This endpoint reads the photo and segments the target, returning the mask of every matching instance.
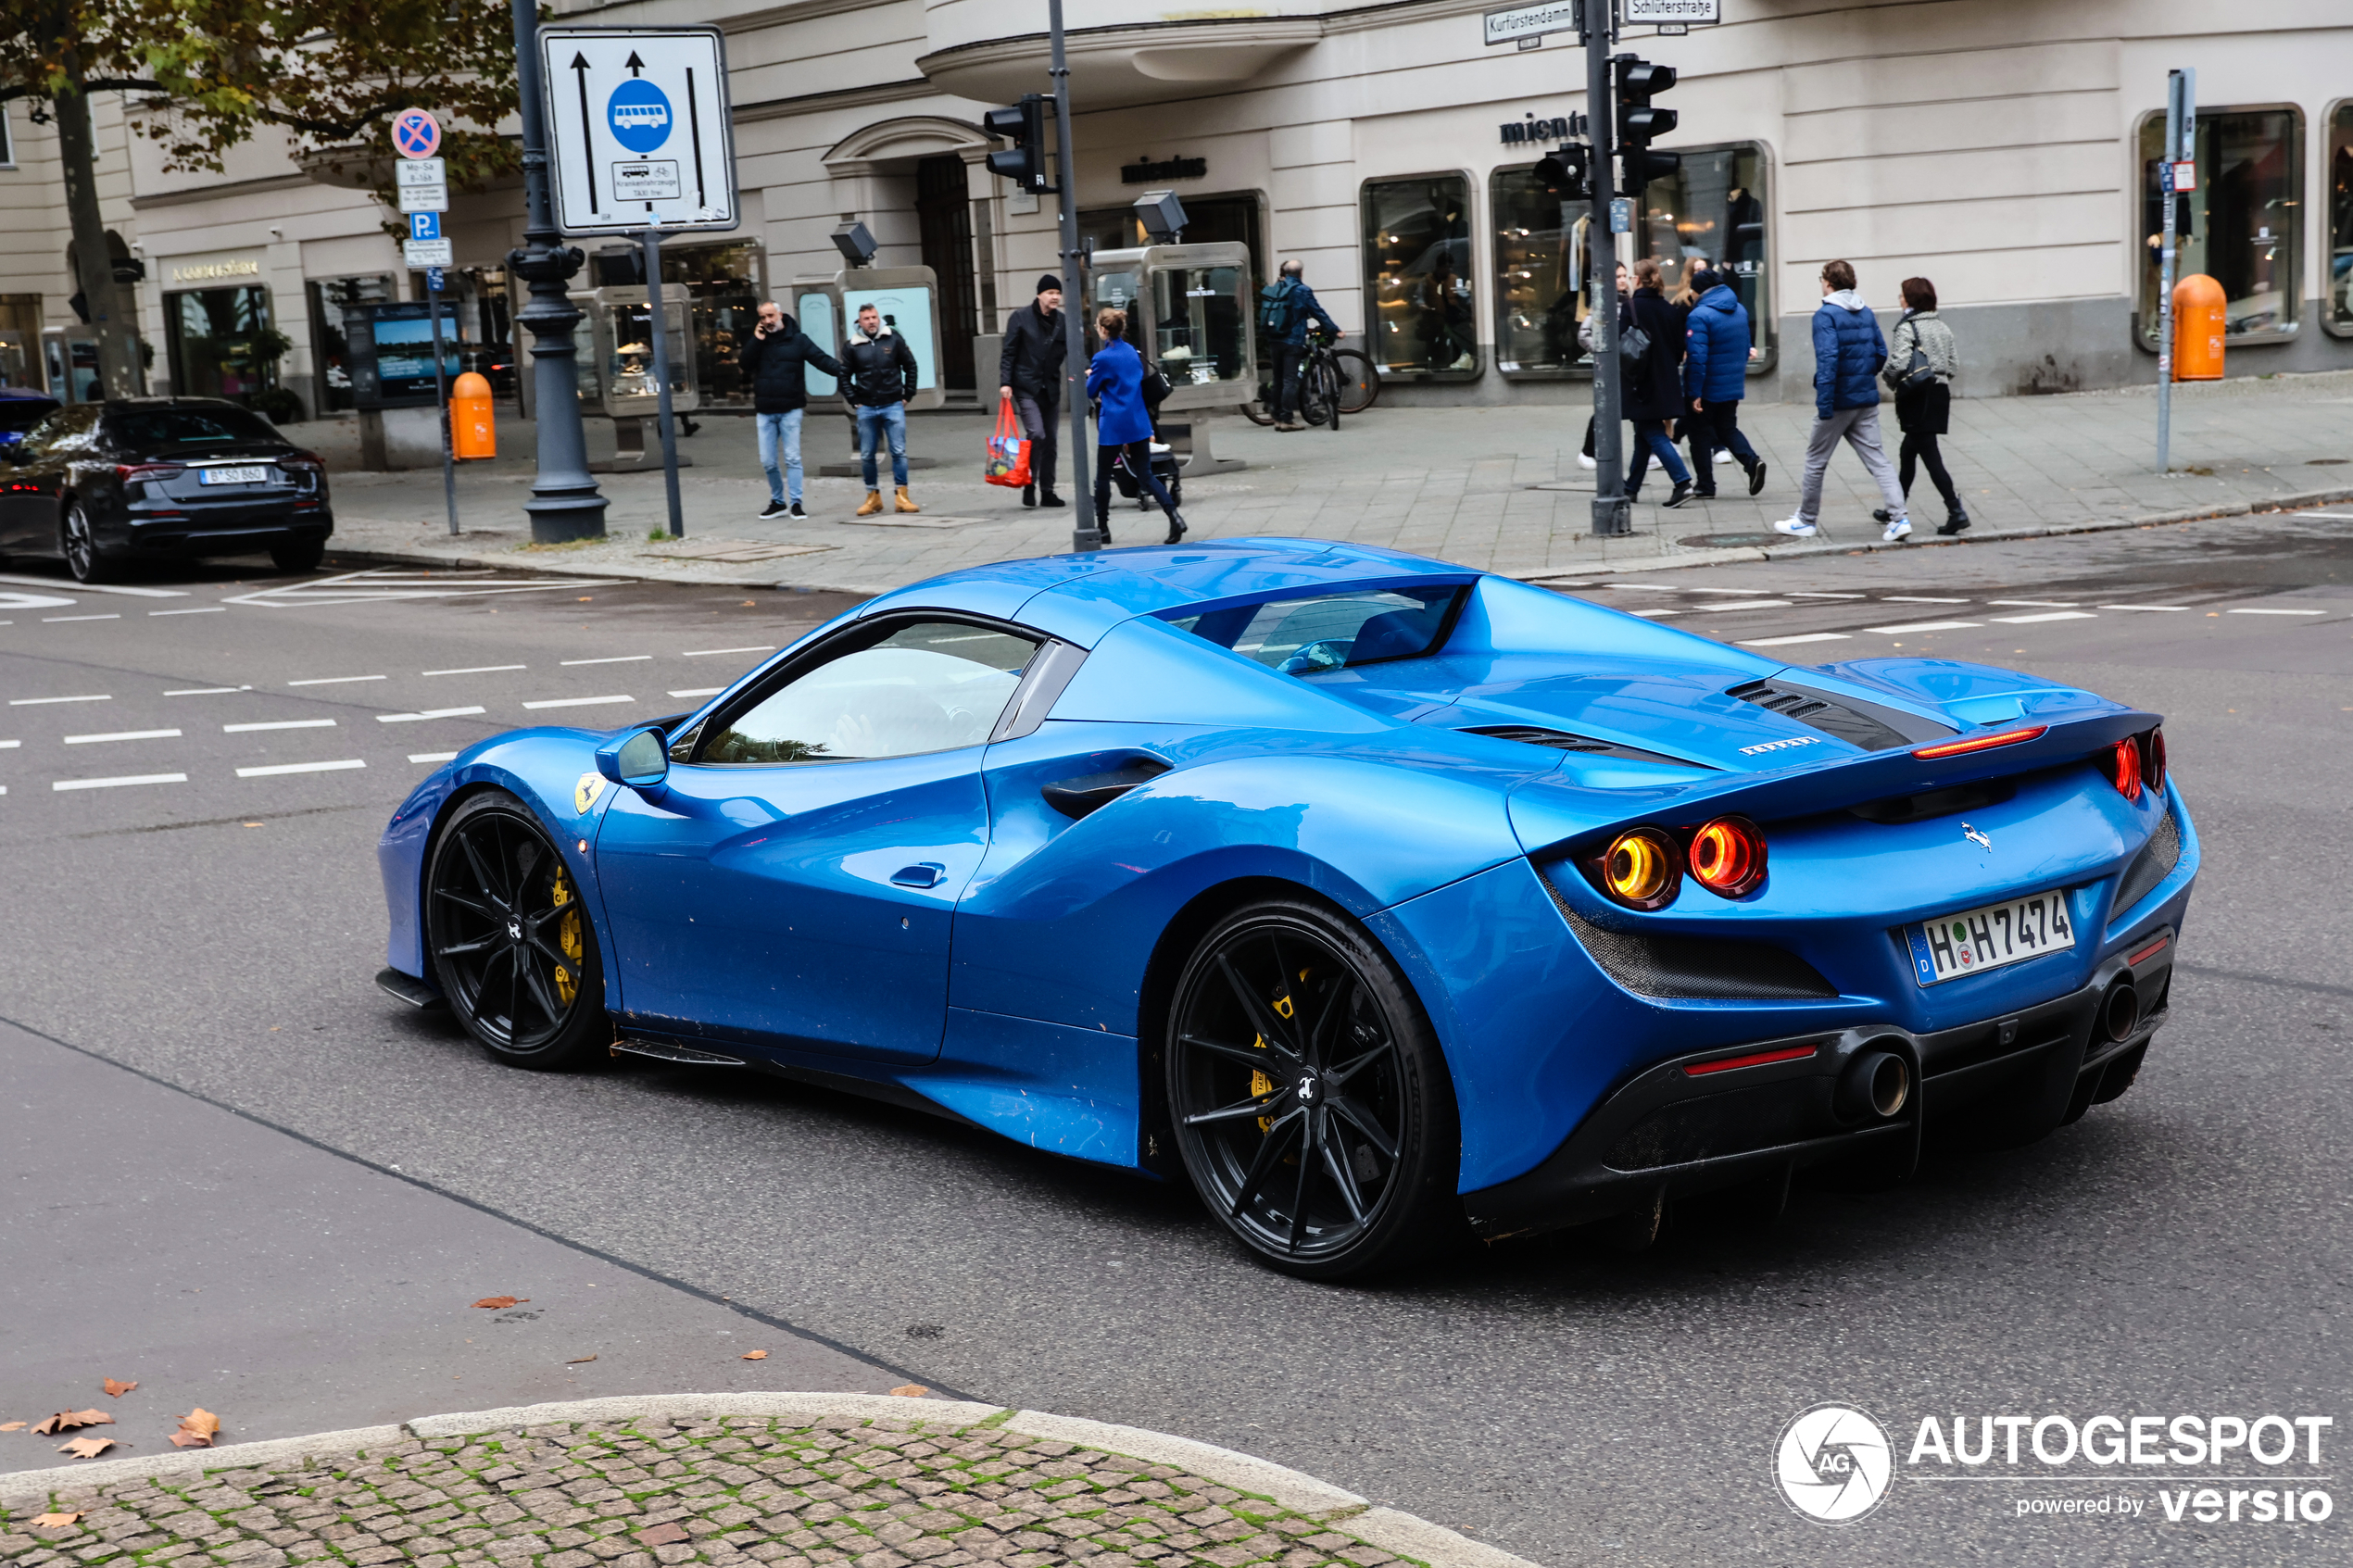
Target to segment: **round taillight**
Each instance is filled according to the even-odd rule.
[[[2159,726],[2153,729],[2143,737],[2145,755],[2143,773],[2145,785],[2153,792],[2162,794],[2165,788],[2167,773],[2167,750],[2162,730]]]
[[[1764,883],[1767,865],[1767,846],[1758,829],[1744,817],[1728,816],[1709,821],[1693,834],[1687,856],[1691,875],[1710,891],[1731,899],[1744,897]]]
[[[2136,737],[2128,737],[2115,743],[2107,771],[2117,789],[2128,800],[2138,801],[2142,792],[2142,769],[2139,745]]]
[[[1662,908],[1672,901],[1679,890],[1680,878],[1680,858],[1672,841],[1659,830],[1645,827],[1621,834],[1608,847],[1600,863],[1601,882],[1610,897],[1631,908],[1647,910]]]

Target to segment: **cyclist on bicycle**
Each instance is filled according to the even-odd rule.
[[[1276,382],[1276,430],[1293,433],[1307,428],[1297,412],[1298,388],[1311,324],[1318,324],[1336,340],[1340,329],[1320,305],[1311,288],[1303,281],[1303,264],[1296,257],[1282,261],[1277,281],[1261,291],[1261,320],[1278,339]]]

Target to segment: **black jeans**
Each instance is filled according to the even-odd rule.
[[[1124,455],[1130,472],[1136,476],[1140,488],[1151,495],[1168,516],[1175,517],[1176,505],[1151,467],[1150,442],[1139,441],[1121,445],[1099,445],[1094,483],[1094,504],[1097,520],[1108,538],[1113,463]]]
[[[1965,510],[1943,460],[1936,433],[1906,432],[1903,436],[1899,456],[1899,484],[1907,496],[1916,472],[1916,462],[1924,467],[1950,514],[1960,514]]]
[[[1279,347],[1277,363],[1275,411],[1278,420],[1289,420],[1297,406],[1302,368],[1307,355],[1307,345],[1286,344]]]
[[[1058,449],[1057,422],[1058,400],[1016,391],[1013,404],[1031,445],[1031,481],[1042,492],[1051,495],[1054,489]]]
[[[1718,446],[1730,451],[1744,471],[1752,470],[1758,459],[1754,449],[1737,425],[1738,399],[1725,402],[1703,402],[1699,410],[1681,415],[1682,429],[1691,445],[1696,494],[1704,496],[1715,495],[1713,452]]]

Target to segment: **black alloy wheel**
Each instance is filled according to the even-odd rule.
[[[604,1014],[600,964],[590,919],[573,874],[537,822],[518,800],[500,792],[472,796],[454,811],[434,842],[426,879],[428,944],[441,990],[465,1028],[498,1060],[533,1069],[560,1069],[579,1065],[610,1044]]]
[[[88,583],[103,582],[112,575],[112,560],[97,546],[93,525],[86,511],[78,501],[68,501],[60,525],[62,551],[71,574],[78,582]]]
[[[1169,1112],[1181,1155],[1203,1202],[1245,1246],[1276,1268],[1309,1278],[1336,1278],[1407,1261],[1463,1230],[1462,1209],[1454,1191],[1460,1144],[1451,1085],[1434,1034],[1394,962],[1346,917],[1305,899],[1269,900],[1239,910],[1213,930],[1188,963],[1175,995],[1166,1056]]]

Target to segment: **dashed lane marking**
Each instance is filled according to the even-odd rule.
[[[18,739],[0,740],[0,749],[12,749],[20,747],[22,742]]]
[[[2074,601],[2045,601],[2002,599],[1986,601],[1989,605],[1996,607],[2049,608],[2072,608],[2077,607]]]
[[[2035,624],[2081,619],[2096,619],[2093,612],[2072,609],[2060,610],[2024,616],[1991,618],[1997,623],[2018,625]]]
[[[1954,620],[1869,627],[1862,629],[1871,633],[1901,635],[1909,633],[1980,627],[1982,622]]]
[[[486,710],[483,706],[466,706],[404,713],[376,715],[379,723],[396,723],[484,714]]]
[[[1842,600],[1864,599],[1869,596],[1859,593],[1819,591],[1789,591],[1792,598],[1810,598]]]
[[[385,680],[386,676],[380,674],[370,674],[344,677],[316,678],[290,681],[285,684],[290,687],[302,687],[326,684],[360,683]]]
[[[775,651],[775,646],[761,646],[703,650],[687,650],[680,656],[690,658],[756,652]]]
[[[420,673],[426,677],[519,671],[528,668],[523,664],[508,664],[504,665],[424,671]]]
[[[2226,610],[2230,614],[2305,616],[2319,616],[2328,614],[2326,609],[2283,608],[2236,608]]]
[[[1883,602],[1899,603],[1939,604],[1957,605],[1970,603],[1968,599],[1962,598],[1908,596],[1882,596]]]
[[[68,746],[181,737],[183,732],[176,728],[71,735],[64,737],[64,743]]]
[[[6,583],[53,589],[69,586],[74,594],[91,594],[146,597],[190,597],[188,591],[106,584],[92,584],[77,583],[66,584],[50,578],[11,574],[0,574],[0,583]]]
[[[1773,638],[1743,641],[1739,646],[1757,647],[1774,647],[1816,643],[1833,640],[1849,640],[1847,633],[1818,633]]]
[[[89,695],[31,698],[9,699],[9,706],[27,706],[100,701],[110,700],[110,694]]]
[[[332,718],[312,719],[223,724],[222,729],[225,734],[236,734],[331,727],[336,727],[338,721]]]
[[[413,764],[435,763],[452,760],[459,754],[454,751],[409,754],[408,760]]]
[[[235,771],[239,778],[249,778],[363,769],[366,765],[363,759],[352,759],[324,761],[239,767]]]
[[[121,614],[114,613],[64,616],[43,617],[44,623],[103,621],[122,619]]]
[[[727,688],[722,687],[670,690],[667,695],[674,698],[697,698],[717,695]]]
[[[1744,596],[1754,596],[1759,591],[1753,588],[1733,589],[1703,587],[1692,587],[1682,591],[1697,594],[1704,594],[1737,597]]]
[[[226,606],[208,607],[149,611],[150,617],[214,613],[226,613]]]
[[[1793,602],[1788,599],[1755,599],[1711,604],[1703,608],[1717,611],[1740,611],[1776,608],[1790,608]]]
[[[53,781],[52,788],[54,792],[168,784],[188,782],[184,772],[171,772],[104,778]]]
[[[2167,612],[2184,612],[2189,607],[2141,604],[2102,604],[2096,608],[2105,610]]]
[[[168,690],[161,695],[168,696],[181,696],[197,695],[213,695],[231,694],[253,690],[250,685],[238,685]]]
[[[526,701],[521,705],[526,709],[535,710],[635,702],[635,697],[625,695],[608,695],[595,696]]]
[[[1655,619],[1677,617],[1684,614],[1685,610],[1670,608],[1660,608],[1628,612],[1638,618]]]
[[[614,656],[560,661],[561,666],[569,667],[651,660],[652,655],[637,655],[634,656]]]

